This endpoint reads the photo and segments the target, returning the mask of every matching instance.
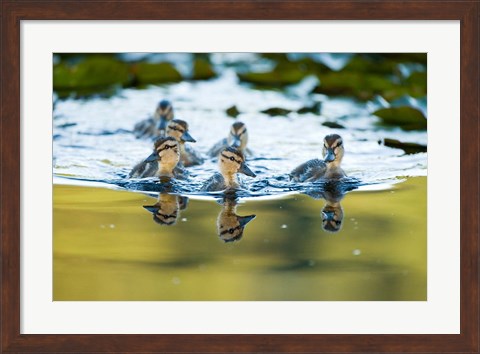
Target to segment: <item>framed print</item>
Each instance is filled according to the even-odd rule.
[[[478,352],[478,221],[479,3],[475,1],[422,2],[372,1],[240,1],[236,2],[106,1],[85,2],[63,1],[2,1],[1,157],[2,239],[2,352]]]

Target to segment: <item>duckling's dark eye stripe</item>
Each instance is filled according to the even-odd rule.
[[[240,225],[234,228],[230,228],[226,230],[220,232],[220,236],[221,235],[229,234],[229,233],[233,234],[234,231],[237,230],[241,229],[241,226]],[[232,232],[229,231],[232,230]]]
[[[170,126],[169,129],[181,132],[182,133],[186,132],[184,131],[186,130],[180,129],[182,128],[174,127]]]
[[[159,153],[164,150],[171,148],[175,148],[177,146],[175,145],[164,145],[164,147],[157,150],[157,153]]]
[[[174,218],[178,217],[177,216],[177,213],[171,214],[164,214],[157,212],[156,215],[159,216],[160,216],[165,219]]]
[[[243,161],[239,160],[236,159],[232,157],[234,156],[228,156],[222,153],[221,156],[222,156],[227,159],[233,158],[233,162],[234,161],[239,164],[243,163],[241,162]]]

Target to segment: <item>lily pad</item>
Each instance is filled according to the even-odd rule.
[[[291,110],[277,107],[272,108],[261,111],[261,112],[270,116],[285,116],[292,112]]]
[[[366,74],[358,72],[340,71],[342,72],[330,72],[320,76],[320,84],[313,91],[313,93],[319,93],[329,95],[335,95],[354,96],[363,100],[368,100],[378,94],[383,94],[387,91],[395,89],[395,85],[390,80],[384,76],[375,74]]]
[[[427,130],[427,120],[421,111],[415,108],[406,106],[398,107],[382,108],[372,113],[382,119],[380,124],[388,126],[394,126],[402,128],[404,130]]]
[[[86,90],[94,88],[102,88],[114,85],[126,86],[131,80],[127,64],[110,57],[96,56],[92,56],[73,65],[69,65],[63,62],[58,64],[53,67],[53,88],[57,91],[69,91]]]
[[[196,59],[193,64],[193,75],[192,79],[195,80],[207,80],[216,77],[217,75],[208,61],[204,59]]]
[[[321,108],[321,102],[316,102],[312,104],[313,105],[303,107],[298,110],[297,113],[302,114],[311,113],[316,114],[320,114]]]
[[[333,129],[344,129],[346,128],[342,125],[338,123],[329,121],[325,121],[327,122],[323,122],[322,125]]]
[[[423,152],[427,152],[427,147],[428,146],[415,143],[406,142],[402,142],[398,140],[394,139],[385,138],[384,140],[384,144],[385,146],[394,148],[401,149],[407,154],[413,154]]]
[[[298,84],[307,74],[306,68],[301,68],[298,64],[286,61],[288,62],[279,62],[274,69],[268,72],[259,72],[237,73],[240,80],[245,82],[252,83],[259,86],[282,87],[288,85]]]
[[[139,84],[148,84],[161,83],[178,82],[182,80],[182,76],[174,66],[173,64],[167,62],[159,63],[149,63],[143,62],[137,64],[133,66],[133,71],[135,75],[136,81]]]
[[[226,110],[226,114],[231,117],[234,118],[236,118],[240,113],[237,107],[235,105],[230,107]]]

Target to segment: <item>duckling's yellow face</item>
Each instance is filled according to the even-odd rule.
[[[245,124],[241,122],[235,122],[231,127],[230,132],[228,138],[228,144],[233,147],[238,148],[242,150],[246,147],[248,140],[248,134],[247,129]]]
[[[173,119],[168,125],[166,130],[166,134],[171,137],[175,138],[177,141],[182,142],[196,142],[196,140],[189,134],[188,129],[188,125],[185,121],[181,120]]]
[[[219,156],[219,168],[222,175],[233,175],[236,173],[242,173],[248,176],[255,177],[255,175],[245,163],[244,155],[238,150],[232,147],[228,147],[221,152]]]
[[[155,118],[159,119],[163,119],[167,121],[171,121],[174,117],[173,108],[170,102],[166,100],[162,100],[158,105],[155,112]]]
[[[333,232],[337,232],[341,229],[342,225],[343,217],[343,211],[342,207],[338,204],[339,205],[327,205],[322,209],[322,228],[326,231]]]
[[[161,138],[156,141],[154,145],[154,151],[151,156],[144,161],[151,162],[157,160],[161,167],[172,169],[178,164],[180,157],[178,141],[171,137]]]
[[[336,134],[327,135],[324,139],[324,144],[322,152],[325,162],[329,163],[338,164],[340,163],[344,155],[344,151],[343,142],[342,138]]]

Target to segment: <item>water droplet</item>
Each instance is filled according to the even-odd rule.
[[[361,250],[360,249],[357,249],[353,250],[352,254],[355,256],[359,256],[361,254]]]
[[[281,227],[282,229],[286,229],[288,226],[285,224],[284,223]]]
[[[115,225],[114,224],[110,224],[109,226],[111,229],[115,228]]]
[[[179,285],[181,282],[180,278],[176,277],[173,277],[172,279],[172,283],[175,285]]]

